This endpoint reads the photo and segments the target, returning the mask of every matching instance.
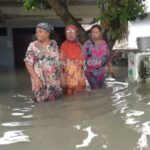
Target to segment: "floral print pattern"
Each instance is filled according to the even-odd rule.
[[[78,41],[71,42],[66,40],[61,46],[60,48],[61,54],[61,58],[63,62],[66,65],[62,65],[64,77],[66,82],[65,85],[67,89],[75,89],[75,91],[83,91],[85,88],[86,81],[85,83],[84,65],[83,62],[84,62],[84,58],[81,45],[80,44]]]
[[[84,45],[84,53],[85,59],[86,69],[85,73],[90,85],[92,89],[96,89],[101,87],[105,78],[106,69],[107,63],[108,63],[110,59],[110,55],[106,42],[103,40],[101,40],[100,44],[96,44],[96,43],[90,40],[88,40]]]
[[[33,82],[31,77],[32,86],[32,89],[34,93],[34,96],[37,101],[52,100],[54,100],[62,96],[62,90],[60,84],[60,80],[61,74],[59,62],[59,54],[58,47],[56,41],[52,40],[50,44],[43,45],[38,41],[31,42],[27,50],[26,55],[24,61],[26,61],[28,64],[33,65],[34,70],[35,72],[42,82],[43,85],[41,89],[37,92],[35,92],[35,88]]]

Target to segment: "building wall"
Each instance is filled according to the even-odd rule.
[[[60,28],[60,27],[64,27],[64,25],[62,21],[57,19],[52,20],[42,19],[33,19],[35,18],[29,19],[28,20],[21,18],[23,19],[16,20],[18,19],[8,20],[7,22],[0,25],[0,28],[6,28],[7,30],[7,35],[0,36],[0,70],[15,70],[15,51],[14,47],[16,47],[12,44],[14,44],[14,40],[13,29],[24,29],[24,28],[28,29],[35,28],[38,22],[47,22],[51,24],[55,27]],[[26,36],[25,38],[27,38]]]
[[[4,35],[0,36],[0,69],[3,70],[14,70],[14,55],[13,51],[12,36],[12,31],[10,27],[7,27],[7,35],[3,36]]]
[[[137,40],[136,42],[137,37],[141,37],[150,36],[150,14],[143,20],[137,20],[133,22],[130,22],[129,25],[129,34],[128,39],[129,47],[135,49],[133,48],[137,48]]]

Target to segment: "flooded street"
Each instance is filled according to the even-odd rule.
[[[126,68],[118,69],[117,67],[118,72],[116,73],[117,79],[113,81],[108,79],[105,86],[102,89],[90,92],[87,92],[69,97],[65,97],[58,101],[50,103],[49,102],[39,103],[34,103],[31,98],[31,94],[30,79],[26,72],[10,73],[0,75],[0,150],[54,150],[150,150],[150,83],[135,85],[137,84],[130,84],[126,81],[127,77],[123,72],[127,73]]]

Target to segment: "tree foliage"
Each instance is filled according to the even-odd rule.
[[[138,18],[143,19],[146,15],[146,9],[145,0],[98,0],[98,6],[100,11],[100,15],[98,18],[98,20],[100,20],[102,28],[104,29],[107,34],[108,40],[114,39],[118,39],[118,40],[122,39],[125,35],[127,31],[128,23],[129,21],[133,21]]]
[[[100,13],[98,17],[97,16],[97,21],[100,21],[100,23],[104,32],[104,36],[107,41],[108,41],[110,50],[112,48],[116,40],[121,40],[127,33],[128,22],[134,20],[138,18],[143,19],[146,15],[146,9],[145,0],[98,0],[97,2]],[[48,9],[52,8],[65,24],[69,24],[72,23],[76,25],[79,29],[79,37],[82,43],[83,42],[87,39],[87,34],[82,27],[75,17],[72,15],[68,9],[68,2],[71,0],[24,0],[24,6],[26,10],[35,10],[41,8]]]
[[[50,9],[51,8],[50,5],[49,5],[47,0],[24,0],[24,7],[27,11],[34,10],[32,11],[39,9],[39,8]]]

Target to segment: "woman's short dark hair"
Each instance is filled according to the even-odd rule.
[[[100,26],[96,24],[97,25],[93,25],[91,28],[91,32],[94,28],[98,28],[98,29],[101,33],[102,28],[101,30],[101,26]]]

